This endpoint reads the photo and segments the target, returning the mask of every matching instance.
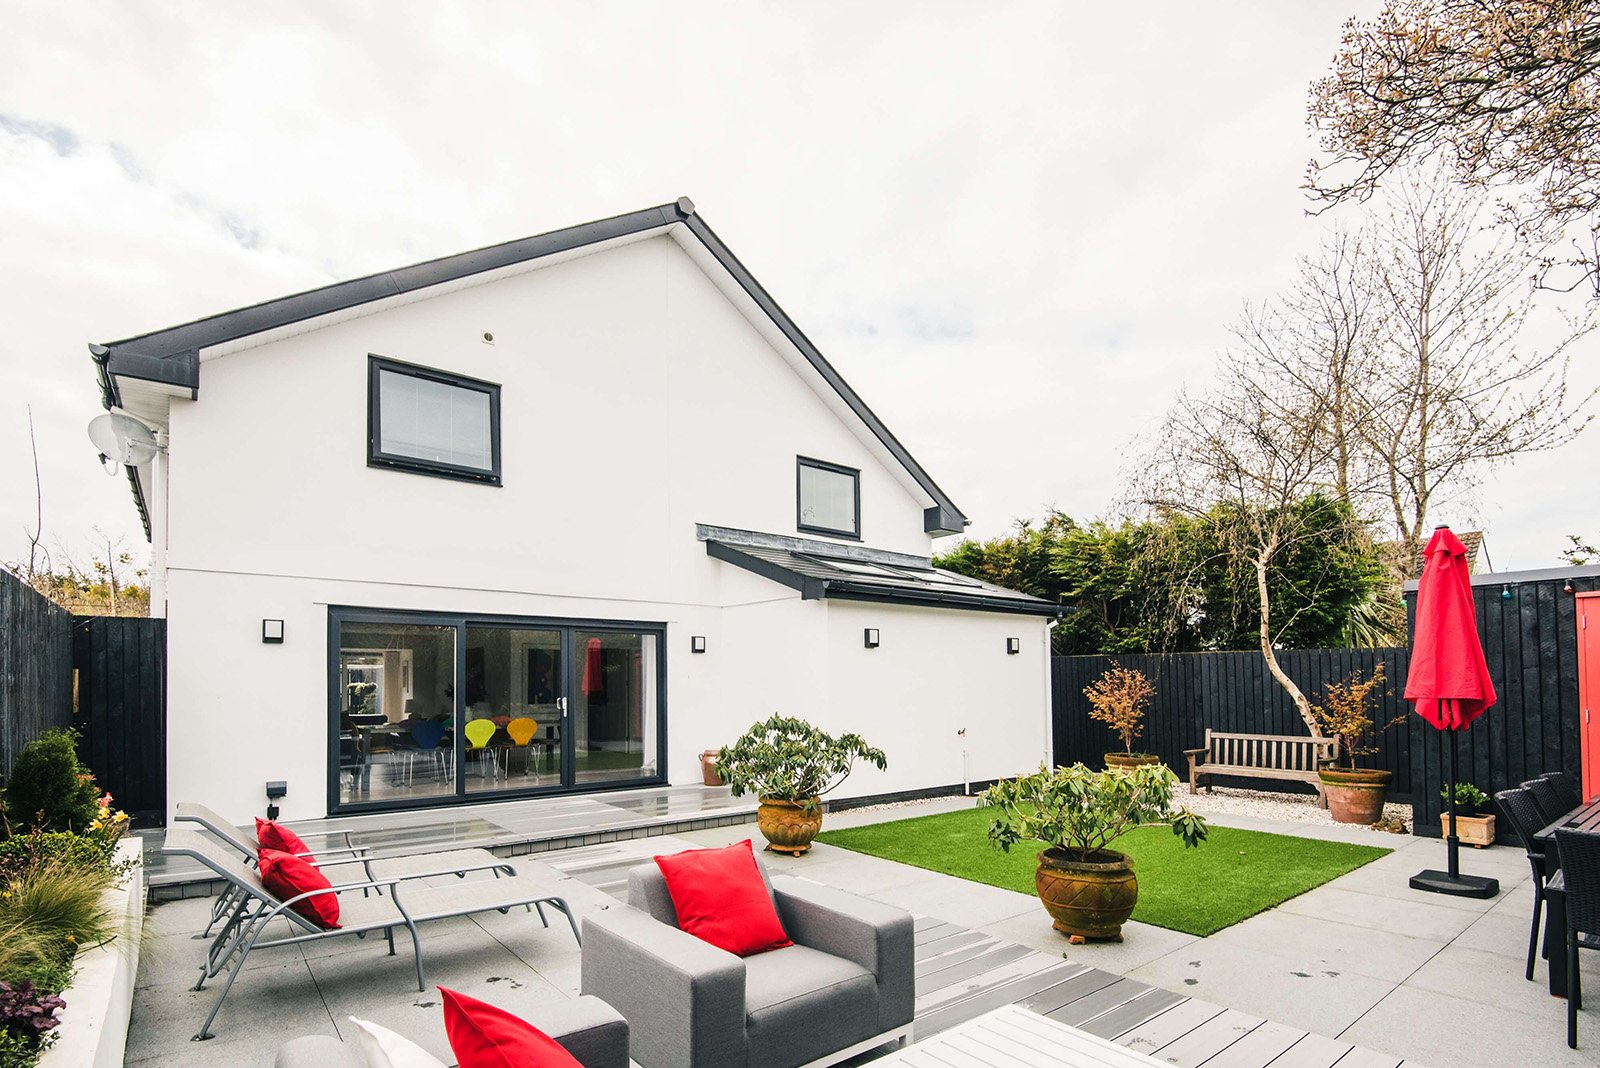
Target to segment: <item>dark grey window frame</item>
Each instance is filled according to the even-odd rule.
[[[802,532],[855,541],[861,541],[861,488],[860,469],[850,467],[802,455],[797,457],[796,472],[796,528]],[[854,530],[845,530],[813,525],[805,522],[803,516],[802,483],[802,472],[805,467],[852,476],[854,489]]]
[[[435,368],[408,363],[369,353],[367,429],[367,466],[498,486],[502,485],[501,462],[501,385]],[[422,379],[459,388],[485,393],[489,398],[489,409],[492,464],[489,470],[386,453],[381,450],[381,411],[379,387],[380,374],[385,371]]]
[[[470,613],[454,613],[330,605],[328,618],[326,687],[327,747],[327,811],[329,815],[367,813],[457,806],[550,796],[567,796],[667,785],[669,705],[668,682],[668,626],[666,622]],[[455,787],[451,793],[382,801],[344,802],[341,797],[339,759],[339,667],[341,651],[341,629],[344,622],[411,624],[453,627],[456,631],[455,672],[458,681],[466,678],[466,633],[469,627],[515,627],[572,631],[608,631],[655,634],[658,642],[656,776],[606,782],[577,784],[573,774],[573,732],[562,730],[562,784],[549,786],[470,792],[466,791],[464,733],[460,727],[466,717],[465,686],[456,684],[452,717],[452,758],[456,764]],[[582,677],[578,651],[564,640],[565,670],[569,679]]]

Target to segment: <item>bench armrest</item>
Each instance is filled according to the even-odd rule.
[[[601,998],[622,1014],[637,1039],[636,1048],[651,1053],[641,1064],[706,1068],[743,1063],[746,1058],[745,1019],[745,971],[743,960],[634,908],[619,904],[586,916],[582,924],[581,993]]]
[[[1199,748],[1197,749],[1187,749],[1183,751],[1185,755],[1192,758],[1198,756],[1203,757],[1209,754],[1209,748]]]
[[[874,975],[878,986],[881,1030],[886,1031],[911,1023],[914,1014],[914,922],[910,912],[824,885],[785,876],[775,876],[772,881],[784,930],[795,943],[854,962]]]

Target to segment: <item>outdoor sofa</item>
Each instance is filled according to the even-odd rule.
[[[395,954],[394,929],[404,927],[412,939],[418,990],[427,990],[418,924],[494,910],[504,913],[517,906],[538,907],[541,921],[548,927],[543,906],[552,906],[566,917],[576,939],[579,932],[568,906],[547,881],[517,873],[510,864],[500,861],[491,871],[440,886],[431,885],[427,879],[458,874],[452,867],[410,875],[384,875],[341,882],[281,900],[264,886],[255,867],[211,834],[175,826],[167,831],[162,853],[196,859],[227,885],[237,904],[209,946],[195,991],[202,989],[206,981],[228,970],[224,983],[195,1040],[211,1038],[210,1027],[251,952],[260,949],[383,932],[390,956]],[[339,927],[327,928],[307,919],[292,906],[330,892],[339,897]],[[278,919],[288,924],[288,934],[267,935]]]
[[[914,925],[910,913],[801,878],[769,876],[756,862],[792,946],[741,958],[680,930],[664,876],[655,864],[638,866],[629,873],[627,903],[584,918],[580,989],[613,1005],[629,1021],[633,1059],[644,1068],[792,1068],[829,1065],[889,1042],[902,1043],[910,1036],[914,998]]]
[[[524,1019],[560,1044],[585,1068],[629,1068],[629,1026],[614,1009],[598,998],[579,997],[575,999],[545,1003],[522,1015]],[[363,1068],[363,1061],[354,1045],[329,1036],[304,1036],[279,1046],[273,1068]]]

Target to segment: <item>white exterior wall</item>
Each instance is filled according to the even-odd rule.
[[[327,804],[328,606],[626,620],[667,624],[669,781],[698,781],[697,755],[779,709],[862,734],[892,752],[889,772],[858,773],[847,791],[862,794],[958,782],[943,735],[980,698],[1004,705],[1008,723],[972,751],[975,778],[1036,764],[1046,716],[1038,618],[815,601],[706,556],[696,522],[785,534],[795,532],[795,457],[801,454],[860,468],[863,544],[927,556],[921,500],[813,391],[670,238],[660,236],[521,275],[390,309],[204,362],[200,400],[174,402],[169,427],[167,532],[169,804],[200,800],[239,820],[264,809],[263,782],[287,779],[284,818],[323,816]],[[501,383],[501,488],[366,466],[368,353]],[[886,647],[862,661],[861,625],[882,625]],[[261,619],[285,619],[285,643],[261,644]],[[1004,656],[1003,634],[1024,638],[1023,656]],[[708,654],[689,654],[690,634],[707,636]],[[915,649],[898,644],[900,634],[917,635]],[[860,624],[861,613],[896,623]]]

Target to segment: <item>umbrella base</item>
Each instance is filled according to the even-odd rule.
[[[1450,876],[1447,872],[1435,870],[1425,870],[1411,877],[1409,884],[1412,889],[1472,898],[1487,899],[1497,896],[1499,889],[1498,881],[1494,878],[1465,875]]]

